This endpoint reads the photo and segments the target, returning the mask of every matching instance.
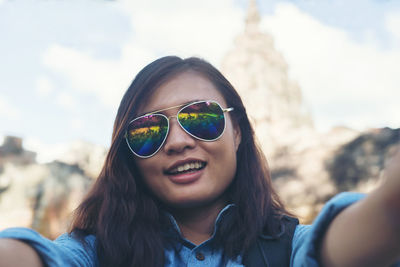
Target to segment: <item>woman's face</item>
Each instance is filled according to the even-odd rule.
[[[136,157],[137,164],[145,182],[155,195],[163,202],[172,207],[191,207],[209,204],[219,200],[224,201],[224,193],[234,178],[236,170],[236,151],[240,142],[240,130],[233,125],[229,112],[225,112],[226,128],[224,133],[218,140],[210,142],[198,140],[187,134],[180,126],[175,118],[170,118],[170,128],[168,136],[163,146],[154,156],[144,159]],[[171,78],[159,86],[138,113],[144,113],[175,106],[198,100],[216,100],[223,108],[227,108],[224,98],[210,81],[202,75],[192,71],[187,71]],[[188,163],[202,164],[206,166],[201,169],[176,174],[177,167],[182,166]],[[163,111],[167,117],[176,115],[179,108]]]

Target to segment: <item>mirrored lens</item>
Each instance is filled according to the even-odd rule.
[[[129,124],[127,135],[127,139],[129,146],[133,152],[140,156],[146,157],[150,156],[156,152],[162,145],[166,137],[168,130],[168,122],[167,118],[162,115],[158,114],[153,114],[147,116],[141,117],[136,119]]]
[[[211,141],[216,139],[221,136],[224,130],[225,124],[224,113],[220,106],[215,102],[206,101],[208,102],[194,103],[184,108],[179,112],[178,117],[179,122],[184,129],[190,134],[196,137],[204,140]]]

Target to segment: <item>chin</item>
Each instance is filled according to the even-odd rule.
[[[182,198],[172,201],[168,201],[169,206],[173,207],[174,208],[193,208],[198,207],[204,205],[204,201],[196,199],[193,199],[193,197],[191,198]]]
[[[196,197],[193,193],[189,195],[182,196],[171,201],[168,201],[169,205],[173,208],[180,208],[178,209],[187,208],[195,208],[204,207],[208,205],[214,205],[217,201],[217,200],[221,198],[217,198],[210,196],[204,196],[204,193],[202,197]]]

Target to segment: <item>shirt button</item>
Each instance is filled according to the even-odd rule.
[[[197,252],[196,255],[196,259],[200,261],[203,261],[205,258],[204,254],[199,252]]]

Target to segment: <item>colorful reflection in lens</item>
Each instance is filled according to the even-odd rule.
[[[188,106],[179,112],[178,119],[183,128],[188,132],[197,137],[202,139],[209,140],[213,140],[219,137],[222,133],[224,129],[224,124],[225,124],[223,111],[218,104],[211,102],[201,102]]]
[[[141,156],[149,156],[154,153],[159,149],[163,142],[166,136],[168,129],[168,122],[166,118],[161,115],[157,114],[153,114],[148,116],[142,117],[135,120],[129,125],[128,132],[128,142],[132,150],[137,154]]]

